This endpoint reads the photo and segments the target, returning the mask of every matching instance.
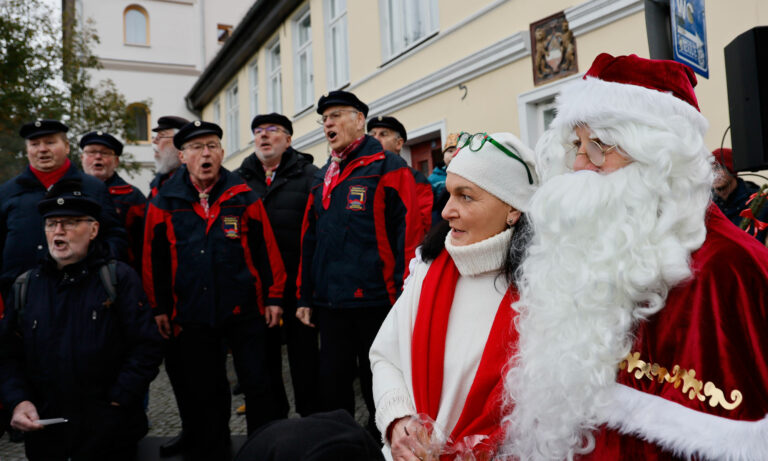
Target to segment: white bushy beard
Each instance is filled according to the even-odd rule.
[[[512,306],[520,312],[517,321],[519,340],[517,353],[510,361],[505,383],[506,402],[513,411],[504,418],[508,438],[500,456],[518,459],[571,459],[577,454],[592,451],[594,439],[590,432],[601,424],[600,413],[607,405],[604,391],[615,381],[618,364],[630,350],[634,324],[662,308],[669,288],[690,276],[689,253],[703,242],[706,196],[686,205],[696,210],[688,209],[678,226],[669,226],[668,208],[677,211],[664,177],[649,172],[646,166],[634,163],[609,175],[586,171],[562,174],[546,181],[533,197],[529,213],[534,233],[528,256],[521,267],[519,284],[520,301]],[[683,237],[674,228],[685,229]]]
[[[181,164],[177,150],[174,147],[170,146],[162,151],[158,151],[158,158],[155,159],[156,172],[162,175],[166,174],[177,169]]]

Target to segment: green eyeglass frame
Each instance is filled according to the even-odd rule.
[[[461,132],[457,141],[457,148],[461,149],[468,146],[470,151],[477,152],[482,148],[486,141],[488,141],[508,156],[520,162],[525,168],[530,186],[534,184],[533,178],[530,170],[527,164],[519,155],[498,142],[485,132],[472,134],[465,132]]]

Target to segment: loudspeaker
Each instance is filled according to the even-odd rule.
[[[724,50],[734,167],[737,171],[746,170],[754,171],[768,168],[768,26],[760,26],[744,32],[727,45]]]

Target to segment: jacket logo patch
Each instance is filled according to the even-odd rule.
[[[222,216],[222,225],[224,233],[226,237],[232,239],[236,239],[240,238],[239,227],[239,216]]]
[[[350,186],[349,191],[347,198],[347,202],[346,209],[357,211],[364,211],[366,208],[367,191],[368,187],[364,186],[357,185],[355,186]]]
[[[358,288],[354,293],[354,297],[357,298],[363,298],[364,296],[364,294],[362,288]]]

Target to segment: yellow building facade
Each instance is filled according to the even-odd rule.
[[[320,95],[334,89],[350,90],[370,106],[369,116],[390,115],[400,119],[408,133],[408,141],[402,155],[416,168],[430,174],[446,136],[452,132],[513,132],[532,147],[553,115],[552,104],[563,83],[582,76],[598,53],[649,55],[643,0],[592,0],[581,2],[562,0],[330,0],[280,1],[258,0],[187,95],[187,105],[207,120],[219,123],[224,130],[225,166],[234,170],[254,148],[250,122],[256,114],[278,111],[293,120],[293,147],[313,155],[318,166],[326,163],[328,148],[314,108]],[[710,69],[709,79],[700,78],[696,91],[702,112],[711,124],[705,141],[713,149],[719,147],[729,119],[723,48],[740,33],[768,22],[768,3],[762,0],[706,1],[707,44]],[[534,87],[529,25],[561,11],[565,13],[577,45],[578,74]]]

